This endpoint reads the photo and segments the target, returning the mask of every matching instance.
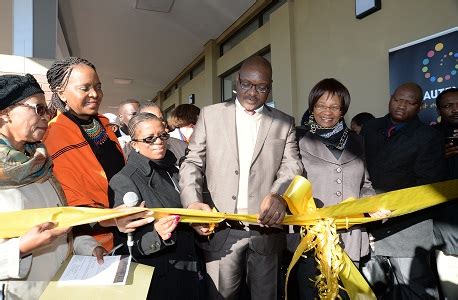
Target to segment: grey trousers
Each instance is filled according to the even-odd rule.
[[[251,244],[250,232],[245,230],[231,229],[227,239],[221,250],[213,252],[204,251],[204,256],[207,274],[209,275],[207,287],[207,298],[212,300],[219,299],[239,299],[242,285],[246,284],[252,300],[262,299],[263,300],[277,299],[277,295],[278,265],[279,261],[278,254],[266,255],[261,255],[254,250]]]

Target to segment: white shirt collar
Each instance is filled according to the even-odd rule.
[[[239,98],[236,98],[235,103],[237,108],[238,108],[244,111],[246,110],[241,104],[238,99]],[[257,113],[261,113],[264,107],[264,105],[262,105],[262,106],[254,110]]]

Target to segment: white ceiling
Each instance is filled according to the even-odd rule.
[[[100,112],[114,111],[117,104],[122,100],[128,98],[135,98],[140,100],[151,99],[172,80],[195,58],[202,52],[207,41],[216,38],[249,8],[256,0],[175,0],[170,13],[165,13],[135,9],[135,0],[59,0],[60,20],[67,39],[67,44],[72,55],[86,58],[95,64],[103,86],[104,98]],[[113,84],[114,78],[126,78],[133,79],[133,84],[125,86]],[[147,0],[153,2],[159,0]]]

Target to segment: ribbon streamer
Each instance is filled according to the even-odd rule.
[[[289,276],[292,269],[302,255],[314,249],[319,274],[316,279],[316,286],[320,299],[333,299],[340,298],[339,293],[339,279],[341,280],[350,299],[375,299],[376,298],[369,286],[356,267],[348,256],[339,245],[339,236],[337,233],[337,227],[349,228],[351,217],[340,217],[339,226],[333,218],[327,218],[317,219],[313,224],[303,225],[301,231],[301,241],[294,253],[287,271],[285,289],[285,294],[287,299],[287,289]],[[297,175],[286,191],[283,196],[287,203],[293,216],[308,216],[318,212],[313,197],[311,182]],[[352,217],[361,219],[365,215],[357,215]],[[346,202],[355,201],[350,199],[343,202]]]
[[[321,273],[317,281],[317,286],[321,299],[332,299],[338,295],[339,278],[351,299],[376,299],[367,283],[351,260],[338,244],[338,236],[335,232],[340,229],[347,229],[352,226],[371,222],[379,219],[364,217],[365,213],[375,212],[381,209],[386,209],[392,212],[389,218],[410,213],[452,200],[458,199],[458,180],[453,180],[394,191],[359,199],[350,198],[339,204],[317,209],[312,196],[312,187],[309,181],[300,176],[296,176],[283,196],[287,202],[292,215],[288,215],[284,218],[283,225],[298,225],[303,227],[302,239],[293,256],[287,275],[302,254],[314,249],[319,261],[319,266]],[[124,216],[147,210],[153,211],[155,219],[166,215],[180,215],[180,221],[187,223],[206,223],[215,224],[227,220],[257,223],[257,215],[244,215],[175,208],[156,208],[150,209],[142,208],[106,209],[76,207],[55,207],[5,212],[0,212],[0,239],[19,237],[29,231],[32,227],[47,221],[57,222],[59,227],[70,227]]]

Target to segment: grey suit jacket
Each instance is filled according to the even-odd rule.
[[[365,160],[363,141],[361,137],[354,133],[349,133],[349,135],[346,146],[339,159],[336,159],[329,149],[319,140],[315,138],[308,132],[299,142],[300,153],[307,177],[311,182],[313,186],[313,194],[318,208],[337,204],[350,197],[359,198],[374,195],[375,193],[368,176]],[[346,232],[341,233],[341,237],[345,250],[352,260],[359,261],[361,257],[369,254],[369,244],[368,235],[365,229],[358,228],[354,228]]]
[[[188,148],[190,150],[180,169],[180,178],[181,200],[184,208],[195,201],[204,202],[222,212],[234,213],[236,209],[239,178],[238,146],[237,148],[235,101],[208,106],[202,109]],[[303,170],[295,140],[295,130],[293,118],[275,109],[264,106],[260,126],[251,164],[248,193],[248,213],[253,214],[259,213],[261,201],[270,192],[280,194],[284,192],[295,175],[301,175]],[[259,251],[265,253],[275,252],[275,243],[264,238],[265,245],[258,244]],[[216,250],[221,247],[226,237],[218,238],[216,233],[207,249]],[[203,197],[204,187],[204,176],[207,182],[209,197]]]

